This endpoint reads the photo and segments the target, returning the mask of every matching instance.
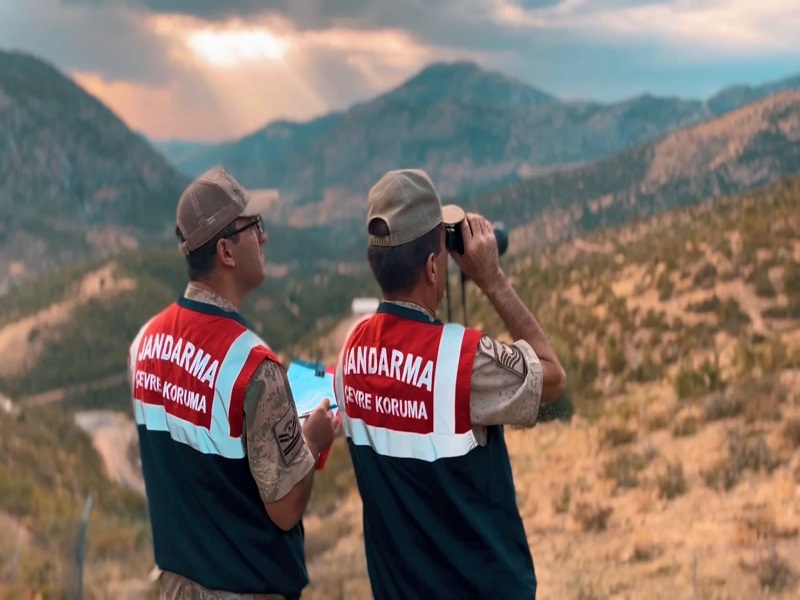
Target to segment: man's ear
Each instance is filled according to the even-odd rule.
[[[217,243],[217,257],[221,264],[230,267],[235,267],[235,260],[233,256],[230,242],[226,239],[220,239]]]
[[[437,272],[436,260],[436,256],[434,253],[430,253],[427,259],[425,267],[425,275],[428,280],[432,285],[436,285],[437,278],[441,276],[441,274]]]

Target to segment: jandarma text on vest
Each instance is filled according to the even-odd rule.
[[[139,362],[146,359],[157,359],[169,361],[185,370],[201,382],[206,382],[209,388],[214,389],[215,381],[219,367],[219,360],[215,359],[212,361],[209,353],[182,338],[174,339],[172,335],[166,334],[150,334],[143,341],[138,357]]]
[[[420,373],[423,358],[410,353],[406,354],[396,349],[388,350],[383,347],[356,346],[349,350],[343,369],[344,375],[361,374],[382,375],[420,388],[424,387],[431,392],[434,364],[432,360],[428,360]],[[391,360],[388,356],[391,351]]]
[[[163,398],[177,403],[199,412],[205,413],[207,409],[207,399],[205,395],[186,389],[170,382],[163,382],[157,375],[139,370],[136,370],[135,383],[137,390],[142,389],[148,391],[154,391],[162,394]]]

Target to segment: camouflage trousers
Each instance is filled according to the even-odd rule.
[[[164,570],[160,575],[160,600],[294,600],[278,594],[240,594],[208,589],[182,576]]]

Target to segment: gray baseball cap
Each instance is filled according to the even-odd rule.
[[[442,222],[442,206],[435,188],[427,173],[417,168],[388,171],[371,189],[368,196],[367,227],[375,219],[382,219],[388,226],[389,234],[385,236],[368,235],[368,245],[387,247],[398,246],[414,240],[429,232]]]
[[[237,218],[262,215],[270,205],[270,197],[253,197],[244,188],[224,167],[216,166],[201,175],[190,184],[180,197],[177,208],[176,222],[184,241],[181,246],[184,253],[189,253],[209,241]]]

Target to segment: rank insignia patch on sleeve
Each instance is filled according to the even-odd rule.
[[[289,408],[277,424],[272,428],[282,457],[285,463],[288,464],[295,458],[302,447],[301,439],[302,435],[302,430],[293,410]]]

